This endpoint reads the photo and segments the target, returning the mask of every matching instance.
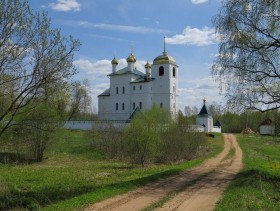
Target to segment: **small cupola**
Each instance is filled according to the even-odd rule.
[[[127,58],[127,62],[130,63],[135,63],[136,62],[136,58],[133,54],[132,52]]]
[[[116,71],[116,67],[118,64],[119,63],[117,59],[116,60],[115,56],[111,62],[112,66],[112,72],[115,73]]]
[[[136,61],[136,57],[134,56],[132,52],[131,52],[129,56],[127,58],[128,67],[131,72],[134,70],[134,65]]]
[[[151,64],[147,61],[146,65],[145,63],[146,76],[149,81],[151,78]]]

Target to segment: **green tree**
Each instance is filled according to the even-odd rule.
[[[55,89],[48,89],[55,84],[62,84],[77,72],[72,64],[73,58],[73,52],[79,48],[80,42],[70,36],[69,38],[63,37],[58,29],[52,29],[50,25],[50,20],[45,12],[39,13],[33,12],[30,8],[27,0],[0,0],[0,103],[5,105],[1,108],[0,119],[0,138],[5,131],[15,123],[14,118],[23,109],[30,104],[39,96],[43,93],[47,94],[47,91],[55,91]]]
[[[130,126],[125,132],[125,150],[126,156],[130,159],[131,163],[141,164],[143,168],[145,164],[156,160],[158,153],[158,147],[160,143],[160,132],[168,129],[171,123],[171,118],[169,113],[158,107],[155,105],[149,110],[147,110],[141,113],[136,115],[132,121]]]
[[[221,88],[225,86],[228,103],[234,107],[240,109],[256,109],[262,111],[266,111],[280,108],[280,65],[279,61],[280,57],[280,0],[229,0],[227,1],[222,1],[222,6],[218,14],[213,18],[213,22],[216,28],[217,33],[220,37],[219,54],[212,67],[212,73],[221,83]]]
[[[30,160],[40,162],[43,160],[44,153],[52,138],[52,136],[58,127],[58,118],[59,118],[55,109],[50,107],[44,102],[36,102],[36,106],[34,101],[27,106],[24,107],[21,111],[15,118],[15,121],[18,123],[13,127],[9,128],[10,133],[8,133],[9,140],[13,147],[12,147],[11,151],[16,151],[18,159],[22,159],[22,155],[24,155],[25,160]]]

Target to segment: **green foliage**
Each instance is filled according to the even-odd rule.
[[[276,126],[276,134],[280,134],[280,115],[279,111],[275,110],[276,111],[269,111],[264,113],[257,111],[246,111],[239,114],[238,113],[234,113],[228,112],[220,116],[218,120],[221,122],[222,128],[222,132],[231,133],[241,133],[243,129],[247,128],[247,127],[251,128],[254,132],[258,133],[259,131],[259,126],[266,118],[270,118],[275,126]]]
[[[51,102],[50,98],[52,98],[55,92],[58,92],[76,72],[76,70],[72,63],[74,55],[74,51],[79,50],[80,42],[72,37],[67,38],[61,35],[60,30],[51,27],[51,23],[46,12],[36,12],[32,11],[27,0],[0,0],[0,26],[1,30],[0,35],[0,61],[1,65],[0,72],[0,136],[2,142],[2,136],[4,132],[14,125],[15,117],[26,111],[26,107],[39,101]],[[52,107],[56,107],[56,105],[48,104]],[[62,102],[60,106],[65,108]]]
[[[92,140],[91,147],[96,151],[105,155],[109,158],[118,158],[120,159],[124,157],[124,149],[123,132],[118,130],[114,127],[109,124],[106,126],[101,130],[96,130],[98,131],[92,130],[88,132],[87,133],[87,137]]]
[[[257,136],[244,136],[238,135],[238,141],[243,152],[243,161],[245,165],[244,169],[237,176],[229,186],[223,195],[215,210],[280,210],[280,195],[279,191],[280,183],[280,141],[279,137],[277,138]]]
[[[15,126],[11,127],[4,137],[6,142],[10,143],[10,144],[6,151],[11,152],[15,152],[17,159],[11,159],[12,162],[21,162],[32,161],[41,162],[43,159],[44,152],[50,141],[54,132],[58,126],[58,117],[56,111],[48,106],[44,103],[33,103],[25,107],[22,112],[18,114],[15,118]],[[5,152],[3,149],[0,151]],[[9,158],[6,161],[8,162]]]
[[[141,164],[143,168],[145,164],[154,163],[167,163],[180,162],[186,160],[190,160],[202,155],[207,152],[207,140],[204,133],[186,132],[175,124],[171,118],[169,113],[154,105],[152,109],[142,112],[136,115],[131,122],[130,126],[123,132],[118,131],[117,129],[109,125],[108,127],[100,131],[90,131],[89,136],[92,141],[92,145],[94,150],[103,154],[109,158],[115,158],[128,160],[133,164]]]
[[[170,115],[165,111],[154,105],[151,109],[139,114],[132,120],[129,128],[124,132],[125,144],[126,148],[125,152],[128,157],[132,163],[141,164],[143,168],[145,163],[154,162],[156,158],[159,151],[157,150],[160,143],[160,132],[167,129],[171,123]]]
[[[46,150],[45,155],[48,159],[40,163],[35,163],[28,165],[18,165],[12,164],[6,165],[0,164],[0,210],[79,210],[93,203],[136,188],[163,177],[166,177],[201,163],[206,157],[195,159],[187,162],[183,162],[178,165],[165,165],[161,164],[155,165],[150,165],[145,168],[141,168],[116,160],[108,160],[103,156],[92,151],[90,147],[92,140],[82,131],[75,131],[57,130],[53,135],[54,140]],[[211,139],[210,144],[212,150],[207,157],[215,155],[222,150],[223,142],[220,136],[215,139]],[[5,147],[1,141],[1,149]]]
[[[207,144],[207,140],[204,133],[186,132],[182,131],[179,127],[174,126],[169,128],[168,130],[164,131],[160,134],[161,136],[161,141],[159,147],[159,154],[158,161],[163,163],[176,162],[184,160],[190,160],[206,152]]]

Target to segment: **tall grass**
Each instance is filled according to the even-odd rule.
[[[243,152],[243,160],[245,167],[230,184],[226,191],[224,193],[222,198],[218,203],[216,210],[268,210],[273,211],[280,210],[280,138],[257,136],[244,136],[238,135],[238,141]]]
[[[95,153],[90,146],[91,140],[86,137],[84,132],[78,131],[69,131],[63,130],[55,134],[55,138],[45,154],[45,160],[41,163],[35,163],[27,165],[7,164],[0,164],[0,210],[20,210],[24,209],[31,210],[71,210],[80,209],[100,200],[128,191],[158,179],[164,177],[180,172],[184,169],[189,168],[202,162],[207,157],[201,157],[197,159],[175,165],[165,165],[161,164],[148,166],[144,169],[138,166],[133,166],[125,162],[105,158],[102,154]],[[212,156],[222,150],[223,143],[220,136],[208,142],[211,152],[206,156]]]

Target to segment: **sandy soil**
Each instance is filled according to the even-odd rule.
[[[238,145],[234,135],[228,134],[224,134],[224,138],[225,142],[223,151],[218,155],[206,161],[201,165],[187,170],[179,174],[163,179],[122,195],[97,203],[86,209],[86,211],[95,210],[109,210],[130,211],[143,209],[153,203],[156,202],[169,193],[176,190],[184,189],[188,183],[195,180],[194,184],[190,185],[170,200],[165,203],[161,208],[155,209],[158,210],[207,210],[213,210],[217,201],[228,184],[239,171],[242,167],[242,152]],[[236,153],[232,156],[227,156],[229,152],[230,148],[234,148]]]

